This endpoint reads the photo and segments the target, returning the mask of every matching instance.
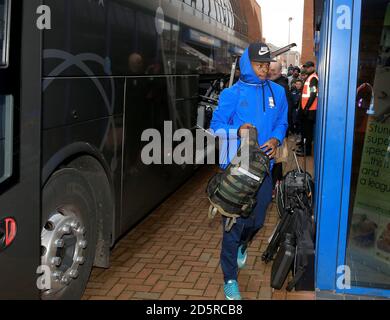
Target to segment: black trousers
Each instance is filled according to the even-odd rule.
[[[311,156],[312,152],[312,146],[314,134],[314,130],[316,119],[316,111],[308,111],[307,113],[303,115],[303,136],[306,140],[306,154]]]

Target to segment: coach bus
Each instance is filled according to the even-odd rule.
[[[248,26],[242,2],[238,0],[204,1],[162,0],[0,0],[0,104],[0,298],[78,299],[83,294],[92,266],[107,267],[111,248],[117,240],[189,177],[195,169],[195,165],[144,165],[140,156],[144,143],[140,141],[143,130],[153,128],[162,132],[165,121],[172,121],[173,128],[195,129],[201,84],[229,73],[235,55],[242,53],[248,42]],[[37,286],[37,272],[50,272],[51,288]]]

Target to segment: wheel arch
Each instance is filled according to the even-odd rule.
[[[109,266],[110,249],[112,245],[114,237],[115,216],[116,209],[115,202],[115,196],[113,180],[110,168],[107,162],[101,154],[95,147],[88,143],[78,142],[69,145],[56,152],[45,164],[42,171],[42,189],[51,176],[60,168],[67,167],[78,169],[88,181],[93,191],[97,210],[97,239],[94,266],[106,268]]]

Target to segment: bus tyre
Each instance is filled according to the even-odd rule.
[[[41,294],[41,299],[80,299],[84,292],[92,268],[96,247],[96,203],[93,192],[89,183],[79,170],[71,168],[64,168],[54,173],[45,186],[42,195],[41,264],[45,279]]]

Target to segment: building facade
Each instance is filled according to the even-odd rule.
[[[248,26],[248,37],[251,42],[256,41],[263,41],[262,22],[262,14],[260,5],[255,1],[257,0],[240,0],[242,6],[245,11],[245,14],[248,18],[247,24]]]
[[[304,0],[304,20],[303,25],[302,48],[302,53],[301,60],[303,64],[307,61],[311,61],[316,62],[315,52],[314,29],[314,0]]]

